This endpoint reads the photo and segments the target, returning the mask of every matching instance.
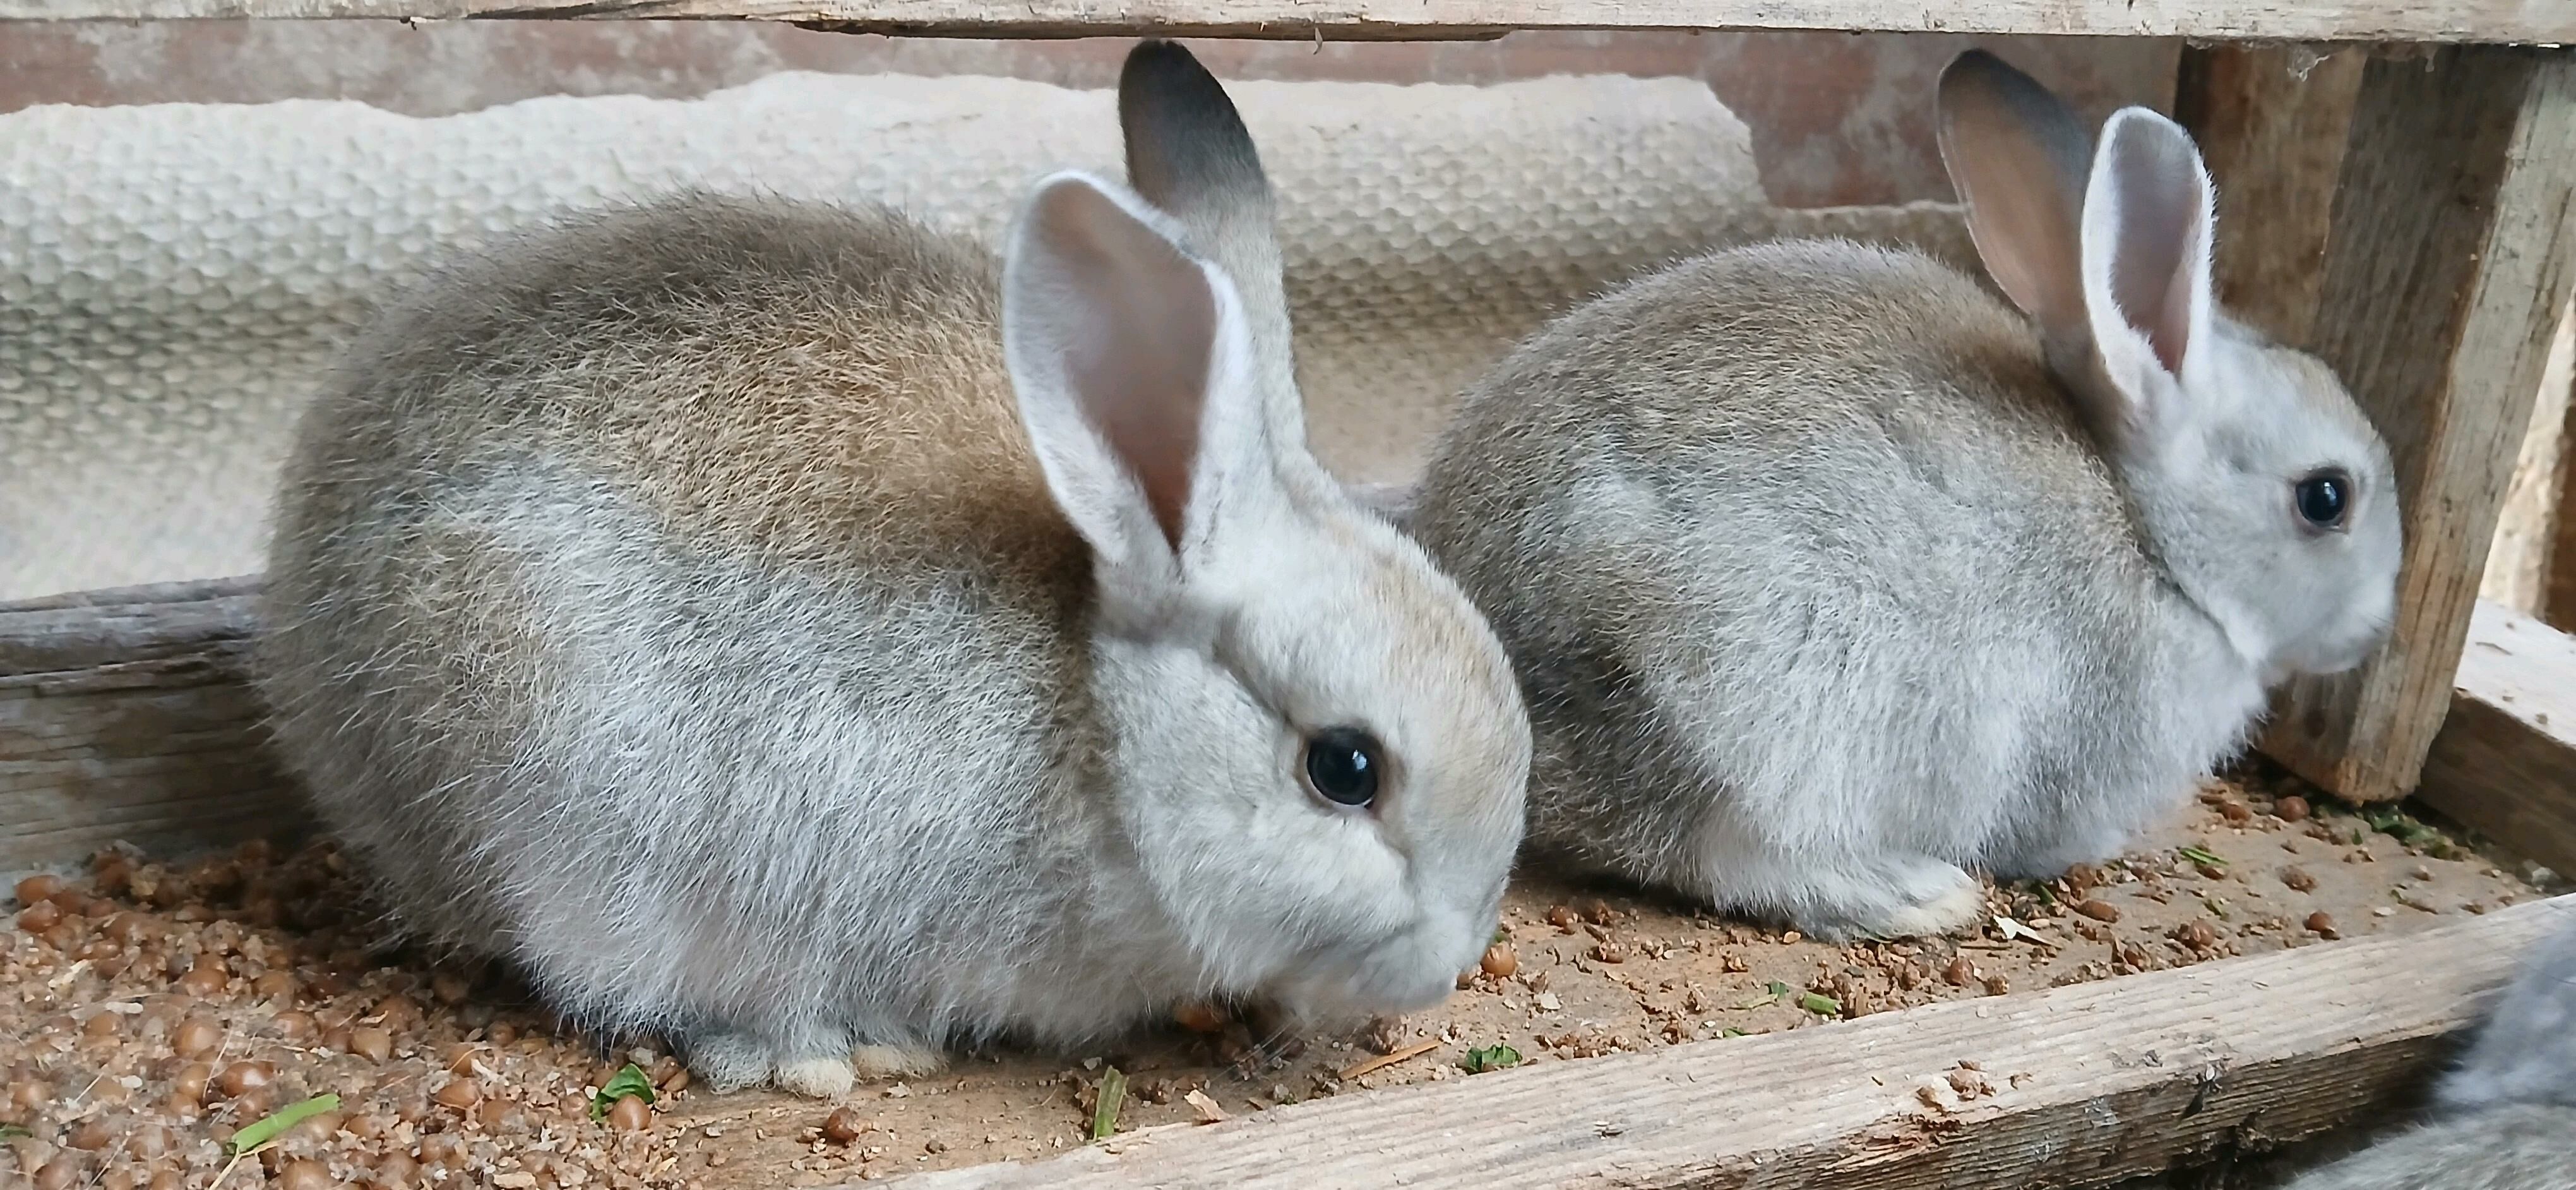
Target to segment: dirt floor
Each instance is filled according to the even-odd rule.
[[[102,855],[88,875],[59,885],[32,878],[0,947],[0,1168],[43,1190],[204,1190],[259,1132],[242,1128],[326,1092],[339,1101],[232,1168],[222,1186],[422,1185],[503,1188],[687,1186],[715,1189],[818,1185],[1051,1152],[1085,1143],[1104,1122],[1116,1130],[1250,1113],[1281,1102],[1471,1074],[1475,1070],[1796,1028],[1943,999],[1995,995],[2346,937],[2410,930],[2536,895],[2532,886],[2402,813],[2337,808],[2277,774],[2248,773],[2217,783],[2147,851],[2061,881],[1994,889],[1988,925],[1974,938],[1832,946],[1696,913],[1665,898],[1527,877],[1508,897],[1494,948],[1442,1008],[1347,1035],[1270,1039],[1209,1009],[1095,1054],[973,1054],[939,1078],[863,1086],[838,1106],[761,1093],[708,1096],[647,1039],[603,1058],[596,1042],[562,1034],[513,988],[379,954],[354,871],[326,844],[275,857],[257,844],[234,856],[166,867],[129,854]],[[599,1094],[631,1060],[658,1089],[630,1102]]]

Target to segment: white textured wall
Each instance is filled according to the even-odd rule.
[[[296,411],[334,347],[375,299],[439,252],[558,210],[688,186],[894,203],[951,226],[995,232],[1026,183],[1062,164],[1117,168],[1111,96],[1007,79],[785,74],[693,101],[550,97],[448,118],[414,119],[353,104],[302,101],[253,106],[37,107],[0,117],[0,599],[79,588],[255,571],[272,471]],[[1464,381],[1544,316],[1614,279],[1709,244],[1819,222],[1871,234],[1918,223],[1937,237],[1949,227],[1940,211],[1776,213],[1763,202],[1745,128],[1690,80],[1562,77],[1487,87],[1252,82],[1234,86],[1283,193],[1283,235],[1320,449],[1353,477],[1400,477]]]

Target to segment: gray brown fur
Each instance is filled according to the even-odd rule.
[[[1061,238],[1106,230],[1187,266],[1155,265],[1215,317],[1203,396],[1172,401],[1198,432],[1143,438],[1193,447],[1186,534],[1119,535],[1150,517],[1089,404],[1122,396],[1031,390],[1049,345],[1121,317],[1117,293],[1012,292],[990,252],[885,212],[695,198],[574,219],[467,258],[384,311],[304,420],[280,497],[259,661],[280,744],[333,827],[362,850],[403,922],[429,942],[513,959],[556,1004],[603,1027],[665,1030],[718,1087],[764,1080],[829,1095],[860,1075],[928,1070],[943,1043],[1007,1034],[1053,1043],[1098,1036],[1196,995],[1262,995],[1316,1017],[1400,1010],[1436,996],[1484,944],[1518,833],[1528,738],[1505,658],[1470,606],[1409,541],[1345,499],[1309,456],[1261,429],[1298,400],[1291,380],[1253,368],[1232,285],[1181,249],[1181,230],[1110,183],[1063,175],[1041,187],[1011,246],[1039,283],[1097,280]],[[1296,775],[1304,733],[1356,721],[1386,740],[1392,774],[1372,814],[1322,804]]]

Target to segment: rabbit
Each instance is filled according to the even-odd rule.
[[[2287,1190],[2576,1190],[2576,924],[2545,938],[2499,1001],[2459,1065],[2435,1086],[2433,1120],[2291,1181]]]
[[[2247,740],[2271,685],[2290,675],[2341,671],[2368,657],[2392,620],[2401,543],[2397,495],[2387,448],[2327,367],[2228,318],[2211,295],[2213,185],[2187,133],[2156,113],[2132,107],[2109,118],[2098,152],[2063,102],[1990,54],[1956,58],[1940,80],[1940,142],[1981,256],[2006,299],[1925,255],[1840,241],[1773,242],[1716,251],[1611,290],[1537,331],[1468,392],[1434,446],[1403,521],[1483,609],[1513,657],[1534,724],[1530,850],[1829,938],[1943,934],[1979,917],[1984,893],[1970,871],[2035,878],[2112,855]]]
[[[1464,594],[1406,537],[1349,499],[1307,450],[1264,172],[1223,88],[1176,44],[1138,46],[1120,80],[1133,188],[1076,171],[1048,176],[1027,196],[1001,255],[886,211],[692,195],[572,219],[466,258],[393,303],[356,339],[302,422],[282,482],[255,661],[278,743],[326,822],[371,864],[394,921],[425,944],[508,963],[567,1018],[603,1036],[658,1032],[718,1091],[761,1083],[828,1098],[867,1078],[932,1072],[949,1048],[997,1039],[1070,1046],[1202,997],[1250,999],[1313,1023],[1414,1010],[1442,999],[1487,943],[1522,829],[1529,733],[1507,656]]]

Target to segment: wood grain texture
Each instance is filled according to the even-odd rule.
[[[2376,657],[2351,674],[2293,682],[2283,694],[2263,747],[2302,775],[2351,799],[2382,801],[2410,792],[2451,699],[2452,680],[2501,504],[2571,280],[2571,202],[2576,186],[2576,54],[2490,47],[2443,47],[2428,54],[2373,58],[2359,83],[2309,346],[2337,370],[2393,447],[2407,545],[2394,632]],[[2264,234],[2240,223],[2234,234]]]
[[[2565,873],[2576,873],[2576,638],[2505,606],[2479,602],[2460,662],[2452,710],[2426,759],[2421,798],[2445,814],[2495,841],[2505,850]]]
[[[261,706],[245,680],[244,655],[252,631],[252,585],[242,580],[89,593],[0,606],[0,872],[75,862],[119,840],[168,853],[264,835],[291,834],[301,825],[302,806],[266,748]]]
[[[1969,0],[1930,4],[1891,0],[1431,0],[1101,0],[912,0],[0,0],[0,19],[43,20],[234,18],[738,18],[827,24],[853,31],[917,35],[1054,37],[1149,33],[1179,36],[1418,39],[1488,36],[1512,29],[1792,29],[2007,34],[2091,34],[2239,40],[2500,42],[2533,43],[2576,41],[2576,6],[2560,0]]]
[[[2186,45],[2180,57],[2174,115],[2197,140],[2219,190],[2215,274],[2220,298],[2236,316],[2287,343],[2308,343],[2322,284],[2332,216],[2353,110],[2369,54],[2367,46],[2287,45]]]
[[[2576,898],[2556,898],[2400,937],[2325,945],[1999,998],[1948,1002],[1854,1021],[1318,1100],[1219,1125],[1158,1127],[1042,1162],[987,1165],[898,1180],[925,1190],[962,1190],[1400,1185],[1426,1190],[1607,1185],[1633,1189],[1811,1186],[1993,1190],[2104,1185],[2236,1146],[2260,1148],[2322,1132],[2364,1108],[2385,1105],[2428,1072],[2444,1037],[2471,1021],[2475,995],[2505,980],[2530,942],[2576,917]],[[1977,1063],[1994,1094],[1963,1101],[1946,1079],[1962,1060]]]

